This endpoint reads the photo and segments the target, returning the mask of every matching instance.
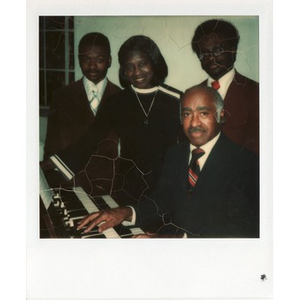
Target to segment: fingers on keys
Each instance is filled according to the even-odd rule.
[[[103,223],[105,220],[105,216],[100,212],[96,212],[98,213],[93,213],[87,216],[80,221],[78,226],[77,229],[78,230],[82,229],[86,226],[85,230],[82,232],[86,233],[90,231],[96,226],[99,224]],[[101,232],[100,230],[98,231]],[[100,229],[100,227],[98,228]]]

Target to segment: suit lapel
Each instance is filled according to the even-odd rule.
[[[90,120],[90,121],[94,120],[94,115],[90,108],[90,105],[89,100],[86,93],[83,82],[83,80],[82,78],[79,82],[78,88],[76,93],[74,95],[74,99],[76,102],[77,108],[76,108],[80,113],[84,120]]]
[[[182,157],[181,169],[179,170],[179,174],[182,174],[182,180],[184,183],[185,191],[188,191],[188,169],[190,153],[190,145],[189,143],[185,143],[187,144],[183,147],[182,152],[180,157]]]
[[[239,74],[236,70],[235,75],[229,87],[225,97],[224,102],[225,103],[229,101],[228,99],[234,99],[238,100],[236,95],[239,88],[245,86],[246,82],[246,78],[240,74]]]
[[[230,162],[232,158],[226,150],[226,139],[222,133],[219,138],[206,161],[195,187],[195,192],[198,194],[202,189],[206,190],[206,188],[214,186],[215,182],[221,182],[226,179],[226,173],[227,167]]]
[[[175,164],[179,166],[176,169],[176,173],[175,171],[173,175],[174,177],[174,181],[172,181],[176,184],[177,188],[176,190],[180,193],[174,198],[182,199],[186,200],[188,196],[188,191],[189,187],[188,182],[188,169],[190,153],[190,146],[189,142],[183,142],[179,152],[178,151],[177,160],[176,162],[175,160]],[[178,163],[178,160],[180,160],[180,163]]]

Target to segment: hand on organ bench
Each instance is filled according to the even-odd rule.
[[[91,231],[95,226],[99,225],[99,229],[98,230],[100,233],[107,229],[115,226],[120,224],[124,221],[131,221],[132,213],[132,209],[128,207],[118,207],[116,208],[115,208],[103,211],[96,212],[88,215],[84,218],[82,220],[77,228],[79,230],[83,228],[84,226],[88,226],[87,227],[84,231],[86,233]]]

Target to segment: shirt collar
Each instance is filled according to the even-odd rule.
[[[137,88],[132,85],[131,84],[131,88],[136,92],[140,94],[147,94],[152,93],[158,90],[158,86],[153,87],[148,89],[141,89]]]
[[[215,144],[219,138],[220,136],[220,131],[216,136],[205,144],[200,147],[202,149],[206,152],[204,153],[210,153]],[[191,144],[190,145],[190,149],[191,151],[195,149],[196,147],[197,149],[197,147]]]
[[[98,94],[99,98],[98,97],[99,101],[102,97],[108,81],[106,76],[102,81],[98,82],[100,83],[95,84],[84,76],[83,77],[83,83],[89,100],[90,100],[94,97],[93,92],[94,91]]]
[[[226,95],[226,94],[230,84],[232,81],[235,75],[235,69],[233,68],[222,77],[218,80],[220,84],[220,88],[218,90],[219,94],[221,95],[224,100]],[[208,86],[211,86],[211,83],[216,80],[210,77],[209,76],[207,83]]]

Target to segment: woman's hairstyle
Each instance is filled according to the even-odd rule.
[[[154,73],[153,80],[152,84],[156,86],[163,83],[168,74],[168,68],[164,58],[155,42],[148,37],[140,35],[136,36],[131,36],[128,40],[124,42],[119,51],[118,56],[120,66],[119,73],[119,80],[122,87],[130,86],[130,83],[127,78],[125,74],[124,66],[127,55],[130,51],[140,51],[145,53],[149,57]]]
[[[109,41],[107,37],[101,33],[97,32],[91,32],[82,37],[79,43],[78,48],[78,52],[80,56],[82,53],[82,48],[85,46],[100,46],[105,48],[109,56],[111,52],[110,44]]]
[[[192,49],[197,55],[199,51],[199,44],[203,38],[207,37],[213,34],[217,35],[230,45],[236,50],[237,50],[238,45],[240,37],[237,29],[230,22],[220,19],[213,19],[204,22],[197,27],[195,31],[194,36],[192,40]]]

